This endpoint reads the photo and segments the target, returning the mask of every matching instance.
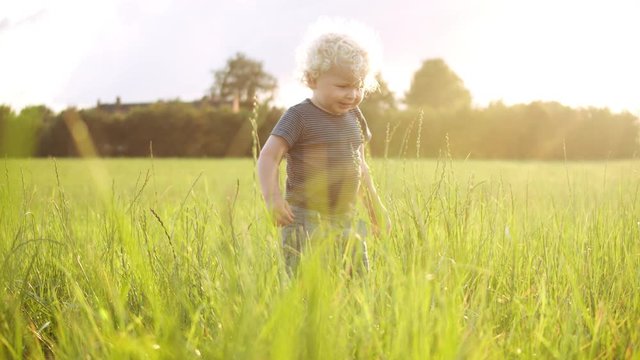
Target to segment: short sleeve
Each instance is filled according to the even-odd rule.
[[[303,132],[304,127],[303,120],[302,116],[297,112],[290,107],[282,116],[277,123],[271,133],[271,135],[276,135],[284,138],[287,143],[291,147],[299,140]]]
[[[362,132],[364,141],[365,143],[370,141],[372,137],[372,135],[367,122],[359,107],[355,107],[355,112],[358,122],[358,123]]]

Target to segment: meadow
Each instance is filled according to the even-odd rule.
[[[282,258],[278,230],[267,217],[250,159],[200,160],[156,159],[67,160],[39,159],[5,159],[0,167],[0,358],[71,358],[340,359],[640,358],[640,161],[556,162],[456,161],[445,157],[439,160],[372,160],[373,175],[394,222],[390,233],[367,239],[372,269],[367,273],[349,273],[348,258],[336,251],[332,238],[321,240],[304,255],[296,276],[287,276]]]

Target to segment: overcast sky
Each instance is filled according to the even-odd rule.
[[[239,51],[263,62],[266,71],[276,76],[279,82],[278,105],[291,105],[308,96],[308,91],[296,82],[293,72],[295,65],[294,53],[308,25],[321,16],[336,16],[358,20],[379,32],[384,52],[383,77],[400,98],[408,88],[413,74],[425,59],[442,57],[462,79],[479,107],[499,99],[509,104],[543,100],[555,100],[570,106],[603,106],[640,113],[640,0],[437,0],[423,1],[401,0],[314,0],[213,0],[0,0],[0,102],[17,109],[30,104],[45,104],[58,111],[67,106],[90,107],[98,101],[113,102],[118,95],[125,102],[150,102],[162,99],[194,100],[203,96],[212,83],[211,71],[223,67],[227,59]]]

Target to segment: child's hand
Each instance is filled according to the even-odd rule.
[[[288,225],[292,223],[294,219],[294,215],[287,201],[282,199],[276,199],[269,207],[270,212],[273,218],[278,226],[284,226]]]

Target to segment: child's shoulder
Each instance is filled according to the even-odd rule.
[[[314,106],[309,99],[305,99],[299,103],[287,108],[282,117],[287,118],[303,119],[307,117],[314,110]]]
[[[294,113],[302,114],[311,110],[314,106],[311,101],[308,98],[288,108],[287,111],[296,112]]]

